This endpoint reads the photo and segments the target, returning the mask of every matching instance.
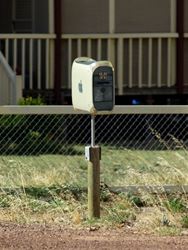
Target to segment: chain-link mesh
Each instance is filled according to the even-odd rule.
[[[111,186],[116,186],[134,184],[187,184],[188,180],[188,116],[184,114],[114,114],[112,115],[98,115],[96,118],[96,143],[100,145],[102,149],[101,172],[101,180]],[[0,115],[0,178],[1,186],[39,185],[44,184],[51,185],[55,184],[76,183],[85,186],[87,185],[87,162],[84,156],[84,146],[90,144],[91,139],[90,122],[90,115],[66,115],[30,115]]]

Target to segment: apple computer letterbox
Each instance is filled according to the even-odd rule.
[[[114,106],[114,72],[112,64],[108,61],[96,61],[90,58],[85,57],[81,57],[74,60],[72,67],[72,98],[73,106],[75,109],[87,111],[92,114],[98,111],[111,111]]]

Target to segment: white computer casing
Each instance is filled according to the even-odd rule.
[[[99,80],[96,75],[95,79],[94,76],[94,71],[95,73],[98,68],[97,72],[104,71],[104,69],[108,69],[108,71],[113,72],[114,70],[112,65],[111,62],[107,61],[96,61],[90,58],[86,57],[82,57],[75,59],[72,65],[72,101],[74,109],[80,110],[87,111],[92,114],[97,112],[96,106],[94,100],[97,100],[97,96],[95,99],[95,92],[94,94],[96,88],[94,88],[95,85],[101,87],[101,89],[104,84],[103,91],[105,91],[105,86],[109,86],[108,82],[103,80]],[[104,103],[104,105],[101,103],[100,105],[100,99],[99,97],[100,110],[103,110],[103,105],[104,106],[104,110],[106,110],[106,106],[109,106]],[[113,87],[112,100],[113,104],[110,107],[114,105],[114,85]],[[108,87],[108,92],[112,90]],[[112,77],[110,77],[111,81],[113,81]],[[111,83],[110,80],[109,83]],[[96,73],[99,74],[101,73]]]

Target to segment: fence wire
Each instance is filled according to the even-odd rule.
[[[188,114],[113,114],[111,115],[100,115],[96,116],[96,143],[101,146],[102,150],[101,171],[101,181],[111,186],[134,184],[188,184]],[[24,182],[27,185],[37,185],[46,184],[48,185],[70,183],[77,183],[83,185],[87,185],[87,162],[84,156],[84,147],[90,144],[91,140],[90,115],[63,114],[59,115],[49,114],[48,115],[34,114],[20,115],[0,114],[0,178],[1,186],[19,185]]]

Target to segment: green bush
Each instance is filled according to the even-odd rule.
[[[39,96],[37,98],[29,97],[25,97],[21,98],[18,102],[18,105],[45,105],[45,102],[43,98]]]

